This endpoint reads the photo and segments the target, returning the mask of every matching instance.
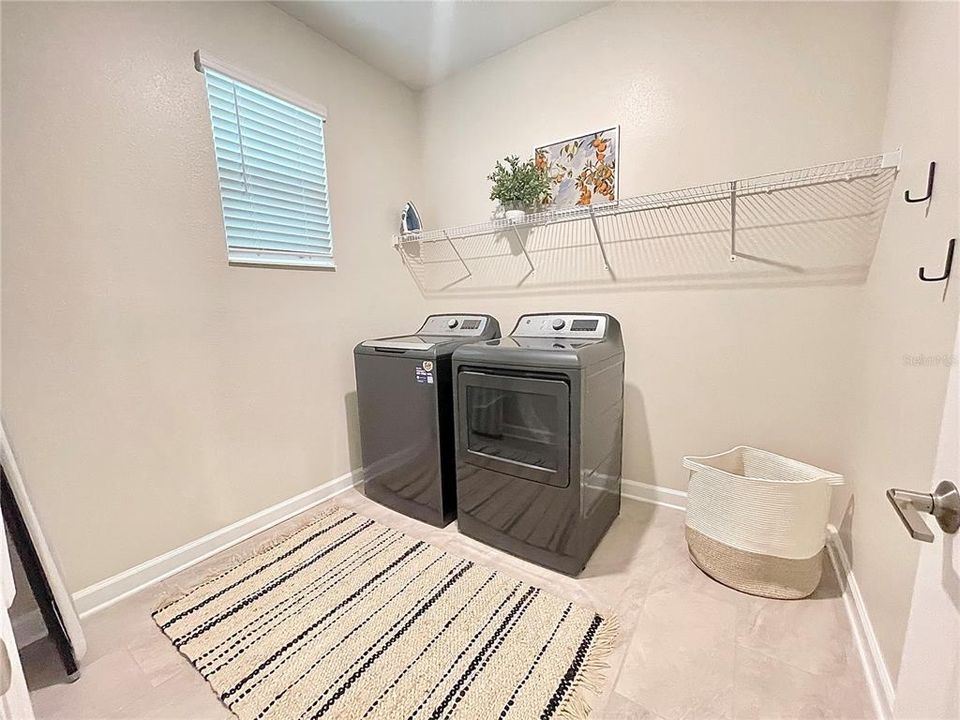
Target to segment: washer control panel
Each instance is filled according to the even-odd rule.
[[[417,331],[417,335],[442,336],[478,336],[482,335],[486,327],[488,320],[485,316],[477,315],[436,315],[428,317],[421,328]]]
[[[564,313],[541,315],[525,315],[520,317],[511,335],[515,337],[553,337],[595,339],[604,339],[606,330],[606,316],[594,314]]]

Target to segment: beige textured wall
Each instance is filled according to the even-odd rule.
[[[628,357],[624,477],[670,487],[686,487],[678,457],[689,452],[715,452],[739,443],[754,444],[835,469],[849,476],[850,488],[837,493],[835,521],[846,508],[842,531],[888,667],[896,679],[916,565],[916,546],[907,537],[882,494],[891,485],[923,487],[932,470],[948,368],[934,359],[917,366],[911,358],[950,355],[958,316],[955,290],[941,303],[942,285],[921,285],[915,276],[918,265],[941,268],[946,242],[958,228],[957,149],[957,4],[909,4],[902,6],[875,4],[814,4],[614,5],[547,33],[425,92],[423,106],[426,215],[439,225],[488,216],[485,176],[496,159],[510,153],[528,155],[533,145],[615,123],[621,124],[621,196],[829,161],[904,147],[904,160],[867,284],[854,286],[703,290],[695,287],[600,292],[572,285],[561,292],[542,290],[430,301],[434,307],[482,307],[496,314],[508,328],[520,311],[588,308],[614,312],[622,321]],[[922,190],[928,161],[939,160],[937,200],[926,219],[923,209],[901,202],[904,187]],[[599,35],[605,40],[571,59],[561,51]]]
[[[416,97],[274,8],[263,4],[3,4],[2,410],[38,508],[75,590],[341,474],[359,463],[350,396],[354,386],[350,348],[357,339],[408,328],[426,311],[469,309],[494,312],[507,330],[522,311],[604,309],[620,317],[628,347],[625,477],[683,489],[680,455],[751,443],[842,471],[852,480],[857,497],[843,530],[888,663],[896,673],[917,554],[881,498],[886,485],[923,483],[933,461],[946,369],[907,365],[903,355],[949,353],[956,316],[955,293],[946,304],[914,279],[917,264],[938,267],[949,224],[957,225],[956,188],[956,97],[956,9],[913,6],[897,14],[888,4],[616,4],[533,39]],[[904,145],[904,167],[867,286],[609,288],[521,291],[424,301],[388,246],[398,206],[417,199],[429,227],[483,219],[490,211],[485,177],[497,157],[614,122],[621,124],[621,196],[854,157]],[[226,265],[203,86],[189,59],[197,46],[326,104],[337,273],[231,268]],[[925,221],[897,200],[905,186],[920,188],[928,159],[942,161],[938,201]]]
[[[535,38],[425,92],[422,109],[425,191],[424,215],[429,225],[457,224],[487,218],[491,211],[487,176],[495,160],[509,154],[529,155],[535,145],[615,124],[621,125],[621,197],[862,156],[880,151],[889,64],[892,7],[881,4],[618,3],[595,12]],[[844,472],[850,469],[842,432],[852,370],[851,325],[860,287],[732,287],[712,290],[695,278],[669,289],[584,288],[536,289],[431,301],[431,307],[473,307],[494,312],[508,331],[521,311],[607,310],[621,319],[626,347],[625,478],[683,490],[688,479],[680,464],[681,455],[718,452],[737,444],[753,444]],[[679,255],[696,255],[699,247],[691,237]]]
[[[958,310],[956,281],[942,302],[944,284],[919,282],[916,269],[923,264],[932,276],[941,272],[948,240],[960,232],[959,141],[960,56],[956,45],[960,34],[960,7],[955,3],[906,3],[899,5],[896,18],[889,95],[883,141],[885,147],[903,146],[903,162],[855,327],[861,333],[857,369],[857,401],[851,405],[848,474],[855,497],[841,530],[891,676],[896,682],[918,560],[919,543],[910,539],[884,496],[886,488],[897,487],[926,491],[934,470],[942,410],[954,345]],[[902,202],[905,188],[916,196],[924,193],[929,161],[938,161],[933,202],[928,206]]]
[[[417,129],[415,95],[266,3],[4,3],[2,72],[3,414],[29,487],[72,590],[77,590],[347,472],[360,464],[354,429],[352,343],[408,325],[423,313],[423,303],[388,243],[403,203],[414,193]],[[332,273],[227,266],[210,129],[203,79],[192,67],[192,52],[198,48],[326,105],[331,204],[338,269]]]

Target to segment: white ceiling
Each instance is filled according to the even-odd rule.
[[[415,90],[427,87],[541,33],[608,4],[601,0],[508,1],[390,1],[374,0],[326,1],[278,0],[273,4],[348,51]]]

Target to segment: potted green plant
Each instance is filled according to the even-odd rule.
[[[550,201],[550,187],[549,180],[544,170],[537,167],[532,159],[521,162],[517,156],[508,156],[502,161],[497,161],[494,171],[487,177],[493,184],[489,199],[498,201],[505,212],[507,219],[514,221],[522,220],[527,211],[534,210]]]

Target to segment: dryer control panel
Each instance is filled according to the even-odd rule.
[[[455,336],[462,337],[479,336],[483,335],[489,319],[482,315],[432,315],[427,318],[421,328],[417,331],[416,335],[439,336]]]
[[[520,317],[511,335],[515,337],[533,337],[603,339],[605,335],[607,318],[603,315],[584,313],[557,313],[553,314],[525,315]]]

